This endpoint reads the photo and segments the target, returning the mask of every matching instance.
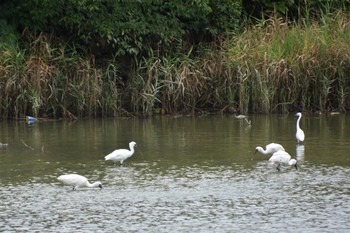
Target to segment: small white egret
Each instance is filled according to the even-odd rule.
[[[297,165],[297,161],[295,159],[291,159],[291,156],[285,151],[280,150],[272,154],[272,155],[269,160],[269,162],[273,164],[277,164],[277,165],[276,169],[279,171],[282,164],[286,164],[292,166],[294,165],[295,168],[298,169]]]
[[[116,161],[120,161],[120,165],[123,165],[124,160],[125,160],[130,157],[134,154],[134,147],[136,147],[136,142],[133,142],[133,141],[129,143],[129,146],[130,150],[126,149],[119,149],[115,150],[111,153],[106,156],[105,155],[105,160],[110,160],[116,162]]]
[[[238,119],[243,119],[248,117],[244,115],[243,115],[235,115],[234,117]]]
[[[90,183],[86,177],[76,174],[68,174],[66,175],[62,175],[57,178],[60,181],[68,185],[73,186],[73,190],[75,190],[80,187],[87,187],[91,188],[94,187],[98,187],[102,190],[102,186],[101,182],[98,181],[91,184]]]
[[[249,126],[251,126],[251,122],[252,121],[248,120],[247,116],[243,115],[238,115],[234,116],[235,118],[240,119],[244,119]]]
[[[280,144],[276,143],[271,143],[267,145],[266,144],[266,148],[265,150],[261,147],[260,146],[256,147],[255,152],[255,153],[258,152],[266,155],[267,154],[272,154],[280,150],[285,151],[284,147]]]
[[[295,115],[299,117],[298,118],[296,124],[296,135],[297,143],[303,142],[305,138],[305,135],[302,129],[301,130],[299,123],[300,125],[300,120],[302,116],[303,115],[299,112]]]
[[[0,148],[5,147],[9,146],[7,145],[9,144],[5,143],[0,142]]]

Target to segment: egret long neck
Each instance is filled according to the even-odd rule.
[[[132,145],[128,146],[130,147],[130,152],[133,153],[134,153],[134,146]]]
[[[265,150],[264,148],[260,147],[258,149],[260,153],[265,154],[267,154],[267,149]]]
[[[97,182],[92,183],[94,184],[89,183],[89,182],[88,180],[86,186],[91,188],[92,187],[98,187],[99,185],[99,183]]]
[[[297,129],[300,129],[299,123],[301,118],[301,116],[299,116],[297,120],[296,125]]]

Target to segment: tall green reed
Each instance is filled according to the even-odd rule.
[[[206,82],[206,78],[200,70],[199,60],[190,59],[190,53],[188,54],[177,54],[177,56],[164,56],[160,58],[156,56],[152,56],[147,59],[142,59],[135,70],[134,78],[132,78],[132,83],[128,86],[133,87],[132,102],[135,110],[141,110],[145,116],[152,115],[154,108],[159,108],[168,113],[188,112],[195,113],[198,103],[206,92],[203,89]],[[136,108],[141,105],[141,109]]]
[[[97,68],[94,57],[84,57],[73,48],[67,46],[61,43],[55,45],[52,38],[42,35],[35,37],[28,38],[29,43],[26,50],[17,49],[15,50],[3,49],[2,53],[0,66],[1,112],[2,117],[10,117],[17,118],[26,115],[75,118],[79,116],[99,116],[105,114],[116,114],[115,110],[119,107],[117,103],[118,99],[118,92],[116,91],[117,79],[117,75],[112,63],[105,69]],[[110,96],[115,97],[111,101]]]
[[[347,109],[349,105],[349,93],[346,87],[348,83],[346,74],[349,69],[349,62],[350,48],[346,39],[350,36],[348,15],[339,12],[330,16],[325,16],[322,22],[315,21],[309,24],[288,24],[278,18],[271,18],[264,27],[254,26],[227,45],[227,56],[231,67],[238,70],[241,77],[247,78],[252,92],[244,94],[250,96],[250,103],[243,108],[251,111],[258,112],[303,110],[317,110],[326,111]]]

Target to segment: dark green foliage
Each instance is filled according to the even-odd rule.
[[[0,14],[6,20],[17,28],[20,33],[26,28],[32,33],[52,33],[84,49],[84,51],[93,54],[115,55],[119,56],[128,55],[137,55],[145,53],[149,48],[162,49],[158,52],[167,52],[175,50],[174,43],[190,38],[195,34],[198,42],[214,38],[223,34],[227,31],[235,30],[239,24],[240,6],[240,1],[234,0],[227,0],[223,1],[215,0],[130,0],[106,0],[102,1],[88,0],[25,0],[6,1],[0,8]]]

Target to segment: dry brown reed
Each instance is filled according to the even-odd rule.
[[[104,73],[101,68],[96,68],[94,57],[87,58],[83,58],[73,48],[68,48],[61,44],[58,48],[53,48],[51,39],[41,34],[37,37],[32,39],[32,41],[25,52],[19,49],[13,50],[2,50],[0,65],[0,90],[1,104],[0,113],[3,118],[20,118],[26,115],[33,115],[37,116],[74,118],[82,116],[100,116],[104,114],[115,114],[115,109],[119,107],[117,103],[119,94],[115,91],[118,83],[115,72],[112,75],[109,69],[114,65],[111,63]],[[109,95],[114,96],[113,100],[109,99]]]

